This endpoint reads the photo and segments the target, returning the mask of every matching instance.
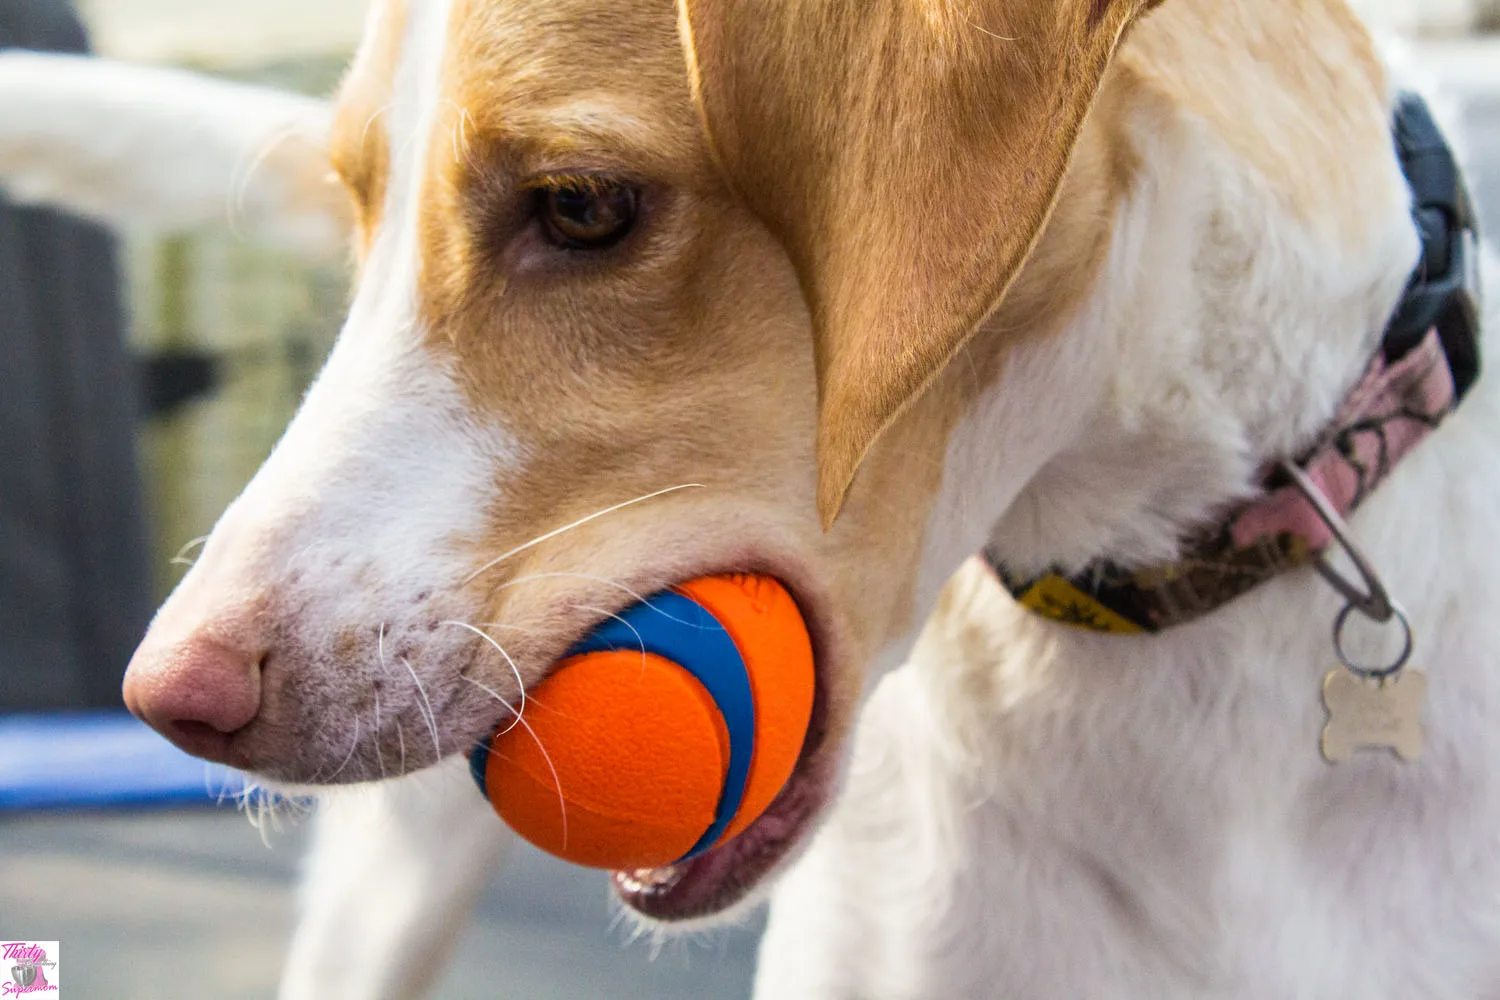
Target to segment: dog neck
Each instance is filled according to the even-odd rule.
[[[1413,196],[1413,223],[1423,236],[1423,256],[1366,372],[1314,446],[1302,456],[1265,470],[1263,494],[1223,512],[1185,538],[1176,560],[1145,569],[1095,561],[1081,573],[1049,572],[1039,577],[1018,577],[994,552],[986,552],[988,562],[1018,601],[1044,617],[1099,631],[1133,634],[1177,627],[1216,610],[1267,581],[1302,566],[1334,544],[1340,520],[1362,505],[1416,445],[1441,425],[1473,385],[1480,367],[1477,221],[1458,164],[1427,103],[1413,93],[1401,98],[1393,131]],[[1390,606],[1382,599],[1369,605],[1374,617],[1390,616]]]
[[[1099,559],[1136,566],[1171,560],[1188,530],[1256,490],[1266,464],[1300,451],[1321,432],[1364,371],[1420,253],[1407,187],[1389,138],[1390,100],[1362,29],[1331,3],[1310,24],[1278,26],[1274,17],[1235,9],[1285,44],[1291,60],[1322,62],[1339,85],[1317,94],[1285,67],[1247,61],[1195,21],[1206,15],[1199,5],[1166,6],[1132,37],[1090,120],[1052,222],[1018,283],[941,385],[968,403],[949,438],[943,482],[931,516],[916,596],[920,612],[930,609],[955,565],[987,545],[1019,573],[1079,569]],[[1182,84],[1194,59],[1229,67],[1224,91],[1206,95]],[[1298,155],[1314,163],[1349,163],[1338,183],[1287,167]],[[1268,120],[1256,108],[1280,103],[1302,111]]]

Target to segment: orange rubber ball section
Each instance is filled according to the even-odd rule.
[[[708,609],[730,634],[745,661],[756,706],[756,738],[748,780],[739,811],[718,843],[732,839],[763,814],[788,781],[800,756],[811,719],[815,688],[813,655],[808,630],[793,597],[778,580],[763,576],[737,575],[696,580],[676,588]]]
[[[708,691],[684,667],[652,654],[622,650],[581,655],[567,660],[528,696],[525,718],[531,732],[520,725],[494,739],[485,781],[496,810],[518,834],[550,853],[583,866],[616,869],[656,868],[682,859],[712,825],[728,769],[729,745],[726,722]],[[704,606],[729,632],[745,662],[756,707],[756,737],[741,807],[718,844],[730,840],[761,815],[783,788],[797,762],[811,717],[814,686],[811,644],[797,605],[779,582],[766,577],[738,576],[698,579],[675,589]]]

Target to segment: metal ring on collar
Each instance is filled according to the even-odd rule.
[[[1364,615],[1364,611],[1355,604],[1348,604],[1336,618],[1333,631],[1334,646],[1340,661],[1350,672],[1366,680],[1384,681],[1400,673],[1408,664],[1414,651],[1414,633],[1408,618],[1401,606],[1391,603],[1393,616],[1403,630],[1404,642],[1402,651],[1394,664],[1382,669],[1373,669],[1356,663],[1348,655],[1344,647],[1344,631],[1352,614],[1357,611]]]
[[[1347,579],[1333,567],[1323,554],[1316,555],[1313,565],[1322,577],[1350,603],[1350,607],[1377,623],[1387,623],[1394,614],[1394,602],[1373,565],[1354,542],[1349,526],[1309,475],[1293,462],[1281,462],[1282,469],[1324,523],[1335,541],[1343,550],[1361,578],[1364,587]]]

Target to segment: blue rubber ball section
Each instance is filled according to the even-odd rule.
[[[746,787],[753,753],[755,733],[754,699],[744,659],[726,628],[704,607],[690,598],[671,590],[649,597],[598,628],[569,651],[568,657],[589,653],[625,650],[649,652],[682,666],[698,680],[715,700],[725,720],[730,745],[729,766],[713,823],[681,861],[690,860],[711,848],[721,837],[739,809]],[[470,755],[470,771],[486,799],[485,767],[489,752],[489,741],[482,741]]]

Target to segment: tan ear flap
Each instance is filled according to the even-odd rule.
[[[678,0],[693,89],[716,157],[731,186],[783,242],[797,271],[814,320],[820,397],[818,504],[825,526],[833,524],[861,461],[878,437],[956,354],[1006,291],[1048,219],[1080,129],[1116,47],[1131,22],[1159,0]]]

